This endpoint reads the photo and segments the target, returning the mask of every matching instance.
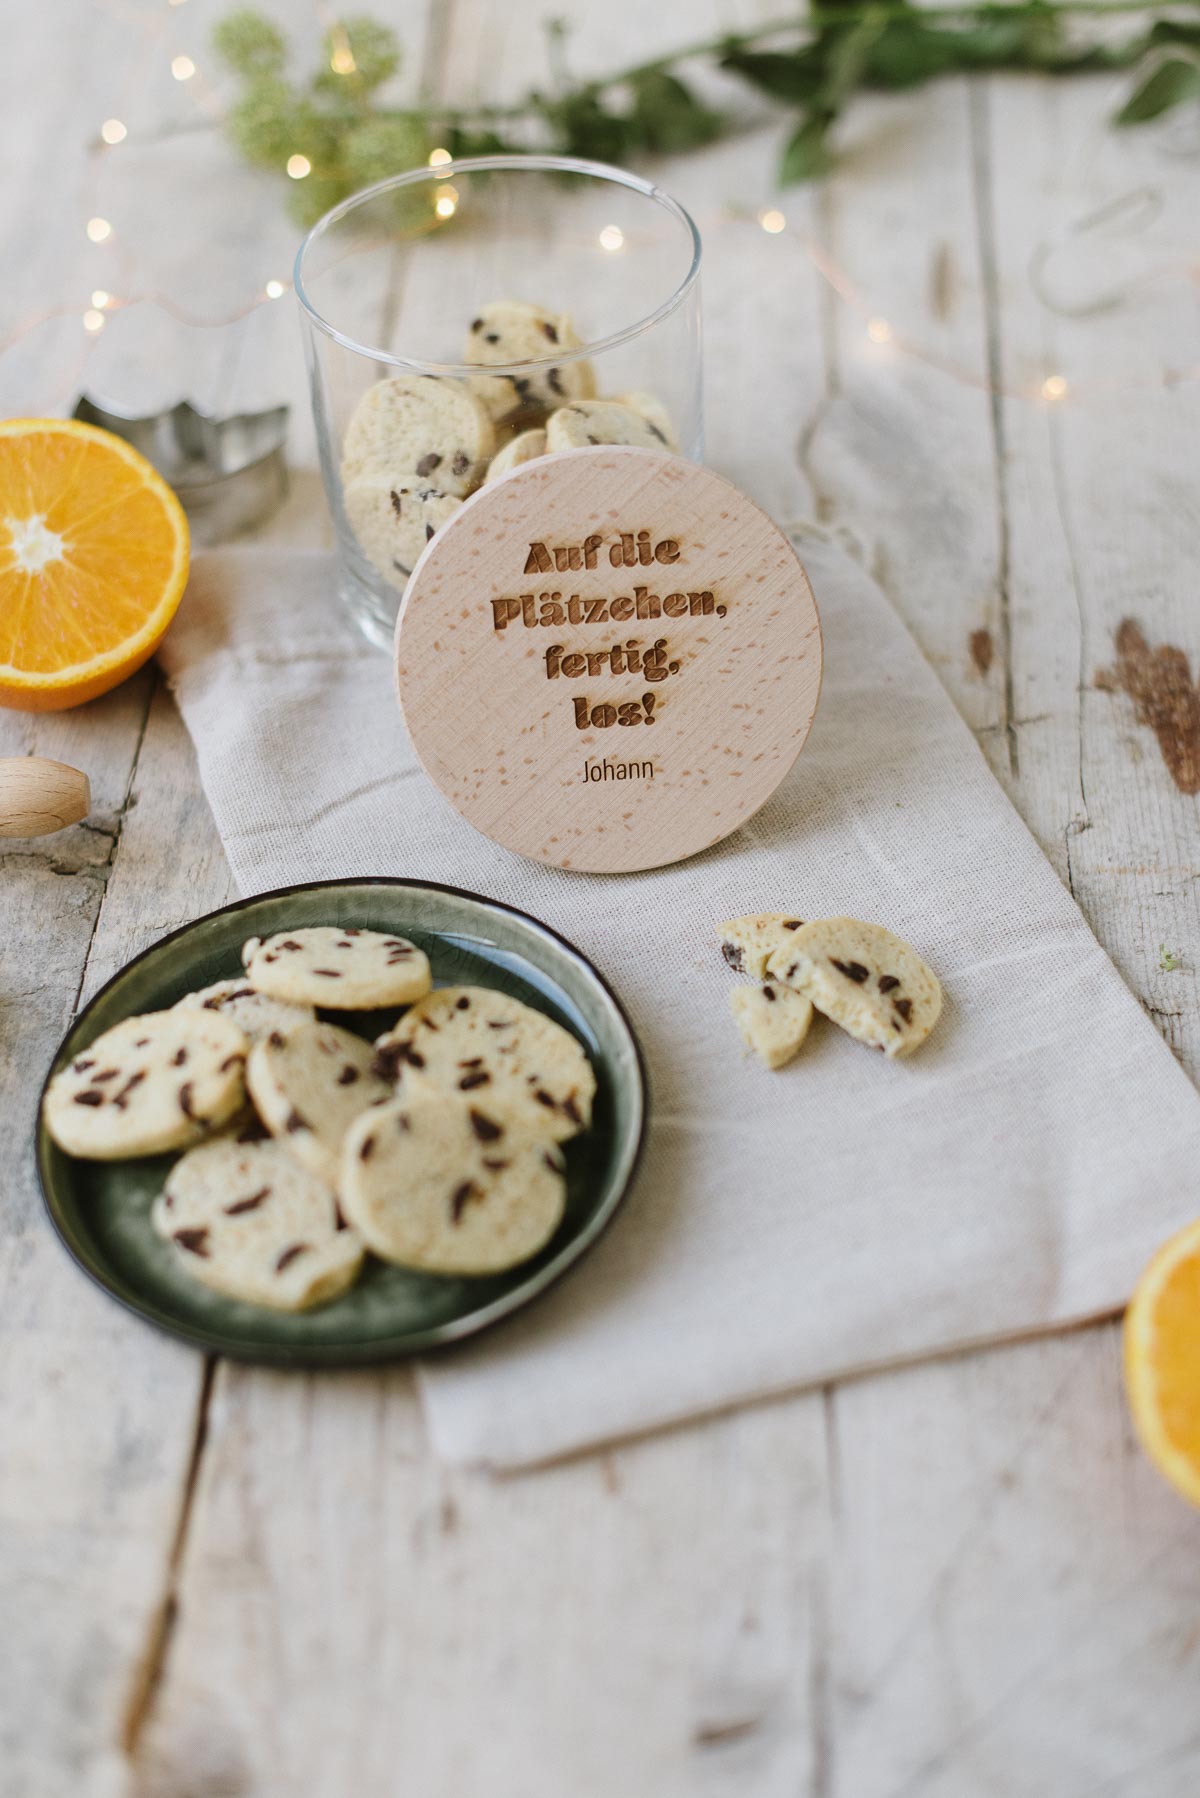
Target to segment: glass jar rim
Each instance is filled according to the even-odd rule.
[[[697,225],[682,204],[656,184],[613,165],[584,159],[536,154],[505,153],[422,166],[382,180],[351,195],[324,214],[307,232],[297,250],[293,272],[293,290],[311,324],[342,346],[369,359],[423,374],[456,377],[511,375],[539,369],[549,363],[559,366],[602,353],[639,337],[680,307],[700,275],[701,240]],[[496,364],[443,363],[402,356],[359,341],[336,327],[317,307],[304,285],[303,266],[307,252],[338,222],[366,202],[395,189],[414,185],[421,180],[446,180],[458,175],[515,170],[580,175],[621,186],[657,203],[682,225],[691,242],[691,259],[686,274],[671,294],[653,311],[621,329],[569,351],[522,363]]]

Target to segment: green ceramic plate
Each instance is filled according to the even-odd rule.
[[[552,1015],[580,1039],[592,1059],[598,1084],[592,1129],[567,1146],[568,1196],[564,1223],[540,1256],[496,1277],[466,1278],[424,1275],[369,1260],[359,1282],[337,1302],[308,1314],[277,1314],[222,1297],[190,1282],[149,1226],[148,1210],[173,1158],[105,1163],[74,1160],[56,1147],[38,1120],[37,1159],[43,1193],[54,1225],[72,1255],[93,1278],[129,1309],[195,1346],[239,1359],[299,1366],[352,1365],[391,1359],[474,1334],[527,1304],[585,1254],[614,1215],[632,1179],[642,1142],[646,1101],[641,1055],[623,1009],[591,964],[563,938],[531,917],[492,900],[451,888],[385,878],[306,885],[270,892],[215,912],[167,936],[128,965],[95,996],[62,1042],[51,1075],[124,1017],[169,1006],[188,991],[241,972],[239,949],[246,937],[323,923],[371,928],[407,936],[427,952],[437,984],[467,983],[499,988]],[[397,1013],[327,1014],[368,1036],[376,1035]]]

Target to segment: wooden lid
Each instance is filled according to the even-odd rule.
[[[489,837],[531,858],[565,868],[609,872],[645,869],[681,860],[728,835],[762,806],[791,766],[807,738],[818,700],[823,659],[819,621],[809,581],[790,543],[758,507],[714,472],[667,454],[630,448],[600,447],[537,459],[478,491],[432,540],[410,579],[396,630],[397,687],[411,739],[426,771],[462,816]]]

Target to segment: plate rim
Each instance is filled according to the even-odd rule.
[[[204,913],[158,937],[121,965],[73,1017],[56,1046],[37,1096],[33,1125],[34,1158],[41,1201],[57,1238],[72,1260],[111,1300],[155,1330],[204,1353],[242,1364],[312,1370],[334,1370],[403,1361],[475,1337],[535,1302],[585,1258],[623,1206],[643,1161],[649,1112],[649,1080],[644,1052],[624,1004],[590,958],[563,934],[525,909],[464,887],[406,876],[355,876],[289,884],[242,897]],[[265,901],[333,889],[379,886],[444,894],[508,914],[554,940],[589,974],[615,1014],[634,1056],[636,1111],[633,1140],[626,1167],[606,1205],[543,1267],[507,1292],[467,1315],[397,1337],[383,1336],[360,1342],[230,1344],[219,1331],[183,1321],[125,1292],[73,1241],[52,1197],[48,1165],[50,1137],[43,1121],[44,1098],[71,1038],[114,986],[145,959],[213,918],[232,915]]]

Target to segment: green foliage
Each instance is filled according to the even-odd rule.
[[[827,173],[832,164],[833,158],[826,141],[827,121],[814,112],[792,134],[785,145],[780,168],[780,181],[786,185],[817,178]]]
[[[284,168],[288,156],[296,148],[299,132],[298,99],[288,82],[279,76],[265,75],[248,83],[240,97],[232,105],[227,116],[227,128],[235,144],[245,158],[254,165],[279,170]]]
[[[793,52],[756,52],[739,48],[735,40],[730,40],[720,56],[719,66],[742,77],[771,98],[786,104],[802,104],[812,100],[821,84],[823,71],[823,56],[817,44],[804,45]]]
[[[630,70],[621,81],[578,86],[550,96],[533,93],[528,107],[545,125],[554,150],[586,158],[616,163],[638,153],[671,153],[693,149],[720,136],[725,126],[721,115],[704,105],[685,82],[661,67]],[[558,43],[563,36],[561,22],[557,22],[552,41]]]
[[[602,161],[620,163],[631,151],[633,146],[627,118],[616,110],[608,108],[595,91],[585,88],[567,94],[561,99],[549,99],[536,95],[532,96],[533,105],[548,127],[554,148],[570,155]]]
[[[629,125],[632,138],[650,152],[680,152],[700,147],[719,136],[723,128],[721,115],[701,103],[682,80],[666,71],[651,69],[631,77],[632,103]]]
[[[224,61],[238,73],[247,78],[279,73],[285,64],[287,51],[286,41],[276,25],[264,16],[247,9],[230,14],[216,25],[213,35],[214,46]]]
[[[303,83],[289,79],[287,43],[274,23],[251,10],[233,12],[216,27],[214,45],[242,86],[227,115],[231,137],[248,162],[283,173],[289,156],[301,152],[313,164],[310,176],[290,185],[290,210],[305,224],[357,188],[424,162],[434,144],[458,157],[536,148],[619,164],[646,154],[685,152],[715,140],[728,128],[728,119],[703,101],[680,72],[684,64],[708,63],[738,78],[792,115],[779,170],[783,184],[821,178],[834,164],[831,137],[853,95],[863,89],[904,90],[950,74],[1022,69],[1052,76],[1131,69],[1141,76],[1115,122],[1133,126],[1183,104],[1200,102],[1200,0],[1184,0],[1123,38],[1108,32],[1088,42],[1067,24],[1075,15],[1147,12],[1141,0],[971,0],[924,10],[905,0],[817,0],[794,24],[767,26],[732,35],[596,79],[573,81],[566,67],[568,28],[560,18],[546,21],[552,84],[509,107],[398,109],[380,103],[379,92],[400,67],[400,45],[391,29],[366,16],[333,24],[322,39],[319,68]]]
[[[289,78],[287,42],[271,21],[249,10],[229,15],[215,27],[214,44],[221,58],[241,80],[241,90],[227,112],[227,129],[240,152],[251,164],[285,174],[289,157],[299,154],[310,160],[311,174],[289,184],[288,207],[299,223],[307,226],[349,194],[387,176],[424,163],[431,145],[425,114],[376,108],[372,97],[400,68],[400,47],[393,31],[369,18],[348,19],[330,28],[322,40],[320,65],[306,82]]]
[[[1177,56],[1162,61],[1137,88],[1116,117],[1116,123],[1123,126],[1145,122],[1186,101],[1200,99],[1200,64]]]
[[[358,17],[331,28],[322,39],[322,68],[314,79],[314,87],[342,97],[348,90],[357,96],[367,96],[397,73],[401,65],[400,47],[393,30],[367,17]],[[339,73],[334,59],[347,48],[353,59],[354,69]]]
[[[345,176],[357,187],[365,186],[387,174],[416,166],[426,160],[428,147],[423,121],[416,115],[398,115],[388,118],[369,118],[355,125],[346,136],[343,161]]]
[[[501,153],[515,148],[495,131],[489,128],[475,128],[455,122],[444,124],[439,133],[442,145],[457,159]]]

